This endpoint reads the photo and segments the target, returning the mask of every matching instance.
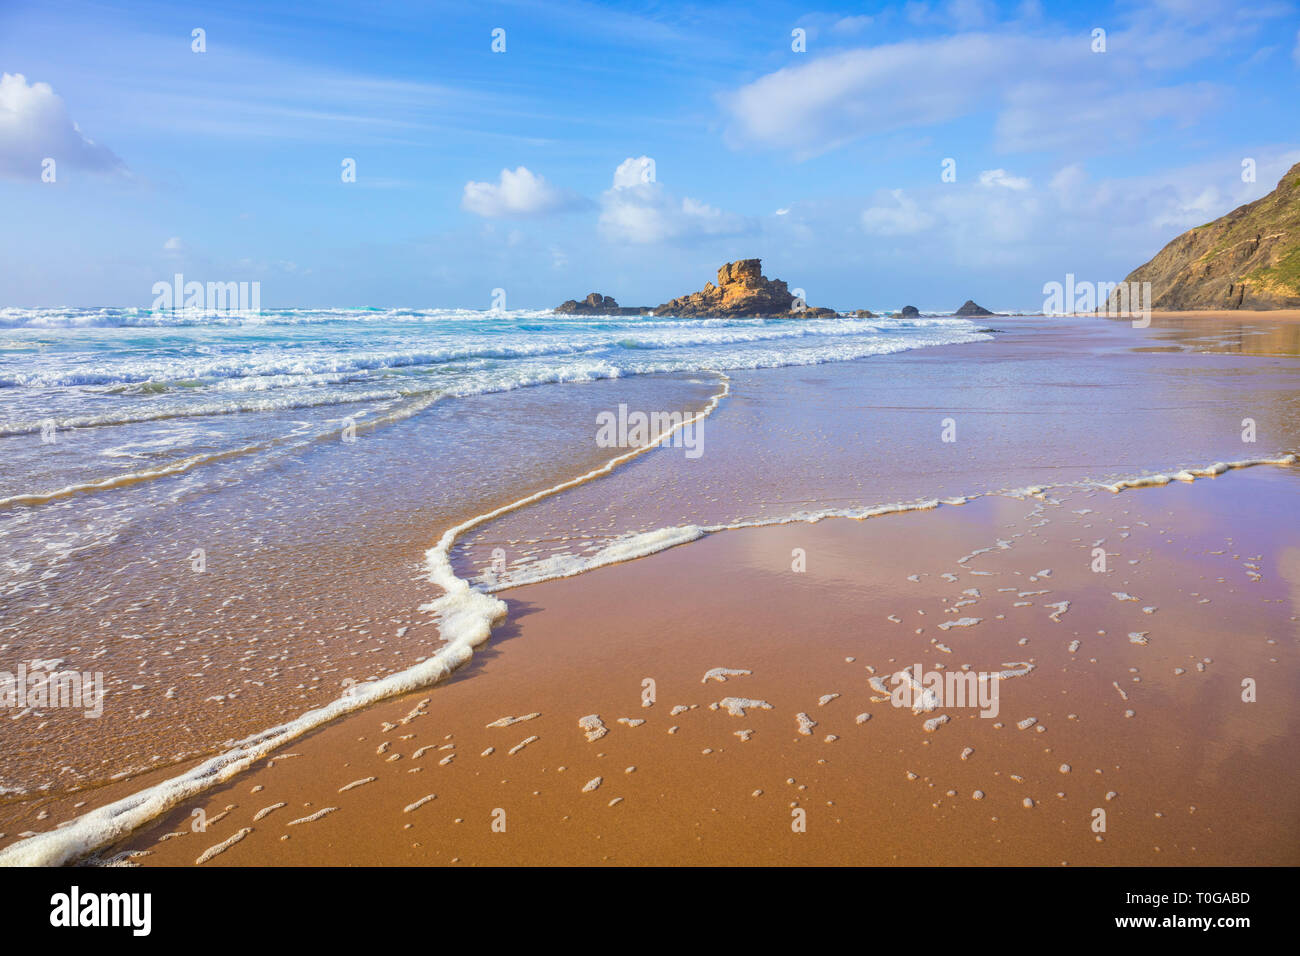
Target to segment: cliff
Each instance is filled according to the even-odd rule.
[[[1209,223],[1187,231],[1166,245],[1154,258],[1129,274],[1125,282],[1151,282],[1152,308],[1166,310],[1200,310],[1300,308],[1300,163],[1287,172],[1272,193]]]

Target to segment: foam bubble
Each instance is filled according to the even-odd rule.
[[[744,698],[728,697],[718,702],[718,706],[726,710],[731,716],[742,717],[746,716],[746,710],[753,709],[769,710],[773,709],[771,704],[764,700],[757,700]]]
[[[293,826],[307,824],[318,820],[336,811],[338,807],[326,807],[308,816],[297,819],[289,822],[286,826]]]
[[[725,682],[729,677],[736,676],[748,676],[752,675],[752,671],[747,669],[735,669],[723,667],[714,667],[705,673],[700,683],[706,683],[711,680],[719,682]]]
[[[585,735],[588,742],[593,742],[602,738],[609,732],[598,714],[592,714],[579,718],[578,725]]]
[[[205,850],[195,861],[195,865],[201,865],[224,852],[242,840],[254,830],[250,826],[241,829],[224,841]]]
[[[259,821],[273,812],[288,805],[284,802],[279,802],[263,808],[255,813],[252,819],[254,823]]]
[[[491,728],[507,727],[517,723],[534,719],[540,716],[539,711],[525,715],[519,716],[508,716],[500,718],[485,725],[486,727]]]

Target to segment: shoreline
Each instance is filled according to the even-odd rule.
[[[158,766],[187,767],[217,758],[232,746],[336,701],[347,688],[387,677],[418,665],[443,645],[433,615],[419,609],[440,594],[428,581],[431,534],[518,501],[608,461],[611,452],[592,446],[587,420],[609,402],[674,402],[693,415],[717,388],[711,377],[669,374],[546,388],[463,398],[372,433],[363,430],[356,443],[314,443],[306,456],[228,478],[219,473],[198,494],[168,487],[185,479],[165,479],[7,514],[14,534],[62,512],[87,511],[91,521],[126,513],[134,527],[124,546],[93,549],[50,579],[49,592],[11,597],[0,647],[29,660],[69,659],[106,674],[107,707],[93,728],[70,710],[32,708],[12,714],[0,817],[0,842],[10,842],[18,832],[43,829],[46,816],[104,791],[121,795],[122,777],[157,779]],[[485,470],[488,451],[504,442],[517,446],[509,461]],[[492,424],[469,434],[453,426],[464,418]],[[194,548],[202,549],[206,568],[192,566]],[[128,576],[105,601],[104,583],[123,580]]]
[[[161,817],[103,855],[145,865],[204,865],[842,863],[1184,864],[1295,863],[1296,771],[1285,757],[1286,728],[1298,719],[1279,687],[1296,684],[1295,624],[1271,603],[1300,587],[1300,559],[1276,566],[1278,539],[1256,524],[1242,551],[1265,571],[1256,582],[1227,554],[1214,559],[1240,579],[1188,593],[1180,577],[1229,533],[1237,540],[1251,499],[1276,502],[1295,492],[1293,469],[1253,469],[1223,479],[1121,492],[1081,492],[1050,502],[989,498],[933,513],[739,530],[623,564],[504,592],[510,617],[490,646],[442,685],[382,703],[317,729],[261,764]],[[1005,683],[996,719],[950,709],[915,716],[879,700],[868,679],[915,661],[930,666],[1033,664],[1033,671]],[[1116,552],[1103,588],[1093,582],[1084,535],[1106,529]],[[1274,690],[1255,705],[1231,704],[1243,665]],[[1253,638],[1242,646],[1214,628],[1251,610]],[[1088,825],[1092,808],[1105,807],[1112,821],[1101,841]],[[715,705],[725,698],[754,701],[740,718]],[[808,554],[806,575],[790,571],[792,545]],[[807,831],[790,831],[791,810],[808,813]],[[210,820],[207,833],[189,830],[194,808]],[[593,714],[601,720],[591,741],[578,719]],[[975,614],[980,623],[943,629],[935,625]],[[1214,770],[1186,758],[1192,752],[1214,754]],[[1123,637],[1138,624],[1150,629],[1144,644]],[[1244,779],[1254,780],[1248,807],[1237,802]],[[1112,599],[1110,589],[1142,596],[1140,602]],[[920,724],[936,714],[950,718],[931,731]],[[1266,619],[1292,633],[1260,633]],[[797,712],[816,724],[801,735]],[[647,676],[658,699],[645,707]]]
[[[433,614],[441,642],[435,653],[381,679],[353,685],[340,697],[290,720],[244,738],[223,751],[191,762],[181,773],[86,812],[69,822],[69,829],[46,836],[54,845],[46,849],[21,840],[0,847],[0,865],[19,864],[57,865],[76,861],[103,845],[102,832],[125,833],[143,826],[182,800],[205,792],[212,786],[245,772],[253,763],[321,727],[386,700],[419,690],[432,689],[470,662],[476,649],[489,640],[493,627],[505,617],[506,605],[455,573],[449,557],[457,538],[471,529],[533,503],[594,480],[670,441],[676,433],[708,417],[729,392],[729,378],[718,372],[721,387],[700,410],[651,438],[646,444],[617,455],[585,473],[468,518],[445,531],[436,544],[425,552],[426,579],[443,592],[418,610]]]
[[[1165,310],[1152,308],[1151,313],[1153,322],[1157,319],[1186,320],[1200,320],[1246,324],[1263,323],[1293,324],[1300,322],[1300,309],[1254,310]],[[1129,318],[1104,315],[1104,313],[1095,313],[1096,317],[1113,319],[1117,321],[1133,321]]]
[[[183,862],[150,846],[150,841],[183,831],[167,829],[188,818],[195,806],[216,823],[237,807],[220,803],[245,782],[254,780],[253,787],[262,787],[265,774],[259,767],[269,770],[286,757],[285,751],[307,748],[307,741],[322,737],[330,743],[307,764],[311,769],[302,771],[300,785],[309,787],[320,780],[324,771],[320,762],[339,748],[348,749],[353,732],[372,726],[377,716],[385,732],[409,722],[412,712],[421,717],[453,704],[440,700],[437,695],[449,686],[469,679],[486,668],[475,663],[477,656],[471,653],[436,680],[373,696],[362,696],[353,704],[307,722],[308,715],[290,723],[291,734],[276,727],[245,742],[249,747],[194,763],[178,777],[168,777],[169,770],[157,771],[165,779],[153,785],[153,790],[141,790],[139,777],[123,784],[131,792],[118,804],[130,811],[119,815],[112,825],[128,827],[118,833],[130,833],[122,842],[100,842],[99,850],[90,850],[86,843],[75,849],[80,838],[76,831],[59,831],[58,842],[64,845],[62,862],[71,862],[86,856],[101,860],[123,855],[141,862],[147,857],[132,854],[162,855],[159,861]],[[1027,489],[1023,498],[1004,494],[977,495],[967,500],[934,501],[891,508],[874,509],[855,515],[833,513],[725,528],[714,528],[680,540],[673,541],[647,553],[630,555],[604,565],[596,565],[575,576],[560,576],[539,582],[503,586],[498,592],[510,609],[486,648],[477,651],[494,659],[501,653],[496,648],[511,641],[528,627],[517,620],[530,614],[528,597],[561,585],[577,587],[582,595],[571,602],[578,609],[609,602],[609,593],[624,593],[624,587],[603,586],[605,575],[663,559],[666,555],[694,554],[693,549],[676,547],[680,544],[709,542],[711,547],[733,552],[739,546],[730,543],[712,544],[715,538],[720,541],[752,535],[770,534],[785,537],[811,535],[815,539],[823,534],[820,527],[836,527],[826,535],[835,539],[843,534],[839,526],[878,526],[872,518],[891,517],[888,537],[896,537],[892,547],[898,547],[907,534],[903,531],[902,521],[937,521],[941,524],[964,523],[959,513],[987,509],[1005,512],[1009,509],[1030,508],[1042,512],[1046,501],[1059,508],[1062,499],[1102,496],[1112,511],[1119,510],[1120,499],[1133,494],[1160,494],[1160,486],[1199,486],[1215,484],[1222,471],[1207,469],[1198,474],[1156,476],[1158,480],[1126,483],[1113,487],[1097,484],[1087,487]],[[514,689],[503,694],[484,686],[474,699],[475,708],[503,709],[498,702],[520,696],[519,680],[538,668],[537,660],[514,665],[518,670],[513,672]],[[18,862],[41,847],[20,841],[0,851],[0,863]],[[1294,456],[1289,461],[1267,462],[1263,468],[1245,467],[1241,475],[1277,470],[1291,472]],[[78,819],[77,829],[105,825],[103,807]],[[1000,549],[1004,542],[997,538],[996,547],[974,548],[970,555],[949,566],[960,569],[969,558]],[[566,613],[570,627],[580,627],[583,612],[570,609]],[[1002,655],[1009,660],[993,662],[998,666],[1010,664],[1015,652],[1010,648]],[[670,570],[657,576],[677,581],[681,574]],[[632,716],[619,719],[632,721],[643,717],[637,711],[624,707]],[[693,566],[699,559],[678,557],[680,563]],[[328,858],[335,863],[354,862],[351,857]],[[645,589],[652,592],[663,591],[662,585],[650,585]],[[615,647],[625,647],[627,639],[614,640]],[[424,746],[423,751],[447,745],[438,743]],[[501,597],[482,595],[488,601],[496,603]],[[914,513],[937,511],[942,513],[933,516]],[[305,809],[315,805],[315,801],[303,801]],[[460,701],[456,711],[467,705],[471,702]],[[731,535],[717,535],[720,530],[730,531]],[[738,596],[733,603],[744,605]],[[360,756],[353,752],[353,758],[361,762]],[[356,740],[367,740],[365,733]],[[480,644],[488,638],[484,632]],[[651,649],[656,655],[662,649]],[[170,809],[159,809],[169,803]],[[849,518],[842,522],[833,518]],[[16,854],[14,860],[4,858]]]
[[[443,616],[444,623],[450,620],[453,630],[463,625],[467,637],[453,649],[458,658],[469,659],[464,649],[474,647],[486,637],[486,622],[498,613],[500,599],[494,595],[470,589],[467,582],[480,579],[473,572],[483,566],[481,553],[499,539],[503,543],[512,542],[522,533],[524,541],[531,540],[530,535],[546,533],[552,528],[574,533],[581,530],[564,524],[567,514],[583,514],[592,512],[591,502],[607,498],[634,501],[638,495],[645,497],[639,489],[648,487],[659,489],[658,496],[670,501],[674,496],[685,497],[693,506],[708,499],[707,470],[702,479],[690,479],[694,482],[705,481],[698,491],[690,485],[675,489],[671,477],[680,466],[675,457],[666,455],[642,456],[643,448],[608,460],[594,471],[569,479],[531,495],[508,503],[455,526],[443,535],[439,545],[430,550],[426,556],[426,573],[431,570],[433,562],[429,555],[440,558],[440,583],[451,586],[448,594],[435,598],[433,604],[421,604],[421,614],[437,607],[451,612]],[[1153,350],[1142,345],[1143,337],[1124,334],[1115,338],[1120,351],[1108,352],[1092,338],[1100,329],[1052,329],[1050,323],[1025,323],[1024,327],[1017,327],[1017,334],[1003,337],[1005,345],[984,350],[967,351],[958,345],[916,350],[897,354],[886,361],[834,363],[818,366],[802,366],[773,371],[736,373],[746,386],[727,403],[728,415],[719,421],[711,430],[710,449],[720,447],[715,443],[724,442],[721,461],[724,472],[735,453],[729,458],[726,443],[728,436],[746,438],[745,425],[758,407],[755,401],[769,401],[779,411],[792,396],[807,394],[806,385],[814,385],[813,392],[821,402],[834,406],[840,394],[849,395],[865,381],[883,394],[891,394],[893,389],[890,383],[892,378],[913,379],[919,374],[924,377],[930,369],[943,370],[950,357],[960,356],[961,366],[965,370],[960,379],[973,374],[978,378],[983,370],[996,368],[1001,361],[1025,361],[1027,356],[1037,356],[1036,360],[1051,365],[1059,354],[1069,354],[1072,342],[1092,340],[1095,347],[1102,348],[1099,357],[1114,356],[1105,359],[1109,366],[1122,359],[1127,365],[1137,361],[1136,369],[1148,368],[1147,359],[1139,354]],[[650,512],[651,527],[672,534],[656,539],[618,538],[608,539],[618,546],[594,552],[589,548],[585,557],[568,572],[547,563],[550,559],[535,557],[530,561],[522,561],[516,568],[522,572],[516,579],[507,579],[508,589],[491,588],[509,601],[515,594],[527,592],[528,588],[517,586],[522,582],[537,580],[545,582],[529,586],[548,588],[561,581],[586,582],[593,578],[605,580],[604,575],[642,564],[628,559],[640,555],[650,555],[646,560],[654,561],[667,552],[663,550],[691,552],[695,549],[675,549],[674,545],[688,541],[730,537],[715,535],[718,530],[731,530],[738,535],[754,533],[783,533],[780,528],[818,527],[812,523],[831,516],[846,516],[862,519],[888,512],[930,510],[953,511],[943,505],[956,505],[969,501],[968,507],[1001,507],[997,491],[979,491],[968,494],[958,494],[945,488],[942,474],[936,474],[937,482],[930,489],[938,495],[930,499],[917,499],[894,506],[882,506],[799,508],[799,498],[792,499],[776,514],[756,510],[749,518],[739,517],[729,522],[725,520],[725,514],[707,508],[699,513],[708,520],[699,520],[693,525],[674,524],[655,509]],[[146,810],[150,816],[162,807],[159,803],[147,808],[140,803],[141,799],[134,786],[145,779],[157,779],[155,774],[165,777],[175,771],[154,771],[147,775],[92,791],[81,791],[67,794],[60,799],[42,804],[41,820],[65,817],[73,800],[82,800],[92,793],[120,794],[124,789],[132,793],[124,800],[127,805],[134,803],[132,816],[114,822],[119,827],[132,820],[140,821],[139,811]],[[281,747],[284,742],[264,741],[268,744],[242,755],[238,766],[222,756],[206,758],[207,769],[240,780],[249,772],[243,765],[248,762],[257,763],[270,754],[272,747]],[[1106,483],[1093,479],[1070,481],[1068,472],[1056,475],[1058,483],[1039,486],[1036,493],[1068,495],[1100,493],[1098,489],[1106,487]],[[1145,474],[1146,478],[1139,483],[1175,483],[1193,478],[1210,477],[1222,470],[1217,466],[1206,468],[1210,460],[1199,464],[1184,466],[1184,475],[1173,473],[1153,477],[1150,472],[1129,473],[1136,477]],[[373,702],[362,711],[350,705],[370,702],[368,697],[358,701],[351,701],[337,711],[319,714],[327,729],[362,717],[387,705]],[[1020,475],[1053,474],[1049,471],[1041,471],[1039,460],[1055,464],[1050,445],[1033,455],[1016,454],[1012,457],[1021,467]],[[486,541],[475,540],[467,543],[460,553],[451,555],[458,534],[485,524],[492,524],[493,528],[487,530]],[[822,429],[833,431],[840,426],[843,413],[830,413],[813,406],[809,419]],[[978,478],[972,483],[969,470],[959,460],[952,467],[956,469],[949,478],[955,482],[949,488],[980,487]],[[21,859],[31,859],[25,852],[36,848],[29,846],[17,849],[21,844],[10,843],[0,853],[0,861],[11,862]],[[977,475],[1017,475],[1014,469],[1005,469],[998,464],[1000,460],[996,445],[990,464],[977,471]],[[812,488],[807,491],[808,498],[815,502],[833,501],[842,498],[834,485],[823,489]],[[467,675],[479,672],[476,665],[471,662],[441,683],[434,695]],[[802,456],[819,456],[815,448],[801,444],[800,431],[797,426],[790,437],[796,442],[792,447]],[[53,840],[73,844],[72,857],[79,856],[84,848],[76,849],[79,837],[72,831],[65,829]],[[1123,456],[1117,458],[1110,454],[1101,454],[1093,459],[1108,462],[1111,473],[1126,460]],[[905,436],[913,429],[910,409],[905,409],[898,422]],[[186,806],[199,795],[200,790],[182,790],[172,795],[181,798]],[[298,739],[304,740],[320,732],[301,726],[294,735]],[[869,429],[883,436],[883,421],[874,419],[869,422]],[[710,412],[719,407],[722,395],[718,393],[705,407]],[[528,572],[532,569],[548,569],[551,573],[530,579]],[[968,403],[975,414],[988,411],[977,402]],[[921,474],[927,474],[924,463],[912,462],[913,468]],[[1169,447],[1182,448],[1192,454],[1200,454],[1174,440]],[[213,806],[208,816],[217,818],[224,810]],[[530,501],[546,506],[538,509],[522,507]],[[513,613],[505,625],[508,634],[515,623]],[[1035,429],[1022,437],[1033,445]],[[1268,368],[1284,369],[1285,363],[1270,362]],[[599,484],[589,480],[598,473],[605,476]],[[201,760],[197,765],[191,762],[189,766],[191,774],[205,762]],[[1012,480],[1004,488],[1027,487]],[[630,530],[636,528],[634,515],[625,526]],[[427,670],[427,662],[406,670]],[[485,650],[490,654],[498,643],[494,639]],[[698,548],[715,547],[707,541],[699,541]],[[393,685],[385,690],[401,693],[403,688]],[[968,417],[963,419],[965,429],[973,428]],[[616,467],[621,461],[629,461],[629,468]],[[1211,356],[1211,368],[1217,367],[1218,358]],[[829,462],[823,462],[823,469],[835,470]],[[267,737],[272,731],[255,735],[254,739]],[[855,412],[851,406],[844,410],[852,418]],[[10,827],[9,840],[15,836],[16,827]],[[902,480],[898,487],[909,487],[909,481]],[[995,409],[999,403],[994,399],[989,407]],[[805,392],[789,391],[793,388],[804,388]],[[736,603],[743,604],[745,599],[737,596]],[[1024,498],[1005,498],[1009,500],[1028,501]],[[565,489],[571,489],[568,494],[556,494]],[[492,519],[493,515],[504,519],[499,522]],[[942,522],[947,523],[950,519],[940,516]],[[1262,469],[1247,469],[1246,474]],[[961,413],[965,416],[973,413],[969,410]],[[789,415],[784,418],[789,429]],[[899,515],[899,519],[907,519],[908,515]],[[1269,441],[1278,441],[1275,434]],[[594,595],[584,600],[594,601]],[[1040,326],[1044,327],[1039,331],[1032,331]],[[552,512],[558,507],[558,516]],[[120,836],[121,829],[113,831]],[[1112,374],[1123,375],[1121,370]],[[1206,484],[1198,480],[1195,485]],[[98,822],[104,823],[102,814]],[[871,474],[869,469],[862,477]],[[900,479],[908,478],[905,472]],[[638,459],[632,466],[631,459]],[[569,539],[567,534],[560,541]],[[100,803],[92,798],[89,802]],[[597,560],[603,555],[606,560]]]

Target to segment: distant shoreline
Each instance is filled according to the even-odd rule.
[[[1178,319],[1211,320],[1242,322],[1258,322],[1267,321],[1285,323],[1300,323],[1300,309],[1254,310],[1173,310],[1151,309],[1152,319]],[[1095,313],[1101,318],[1114,318],[1124,321],[1130,320],[1122,316],[1108,316],[1103,313]]]

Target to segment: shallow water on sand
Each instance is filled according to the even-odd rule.
[[[805,367],[675,373],[533,388],[440,401],[372,428],[361,415],[354,443],[301,409],[268,413],[248,436],[259,448],[170,476],[4,511],[8,579],[0,624],[0,653],[7,662],[56,659],[66,668],[105,671],[109,694],[103,718],[90,722],[68,712],[26,712],[6,722],[0,798],[26,810],[42,794],[80,788],[205,753],[335,698],[346,685],[405,669],[438,647],[436,622],[418,608],[434,597],[423,555],[444,528],[593,469],[620,451],[596,444],[596,415],[616,409],[695,412],[726,387],[731,391],[702,425],[699,458],[670,446],[641,455],[610,474],[501,517],[467,535],[453,556],[460,575],[482,575],[502,553],[509,575],[558,559],[587,557],[630,533],[686,524],[778,519],[804,511],[843,509],[1134,475],[1277,454],[1300,448],[1300,367],[1292,340],[1202,327],[1140,330],[1102,320],[997,319],[996,339]],[[69,440],[52,445],[75,472],[84,449]],[[1242,419],[1253,418],[1258,441],[1242,442]],[[376,405],[375,416],[407,408]]]
[[[610,453],[590,443],[596,409],[620,402],[692,408],[717,390],[715,381],[671,374],[469,397],[430,406],[421,414],[373,431],[361,427],[354,443],[322,439],[284,454],[211,463],[195,474],[160,479],[0,513],[12,537],[30,548],[14,586],[0,600],[0,669],[15,673],[19,661],[61,661],[57,668],[104,672],[106,699],[102,718],[86,721],[77,710],[33,709],[6,716],[0,795],[81,787],[206,752],[333,700],[348,686],[401,670],[430,654],[441,643],[431,615],[418,609],[439,594],[428,581],[423,554],[446,527],[603,463]]]
[[[1183,321],[1170,328],[1133,329],[1129,324],[1096,319],[999,318],[994,324],[1001,331],[994,343],[916,351],[871,361],[803,369],[731,373],[731,394],[703,426],[703,455],[690,459],[682,449],[666,448],[630,463],[598,483],[583,485],[467,534],[456,553],[463,574],[482,574],[496,548],[506,549],[509,572],[522,578],[536,561],[562,554],[588,559],[622,537],[674,526],[776,521],[791,515],[841,509],[846,511],[1044,486],[1104,482],[1246,459],[1273,458],[1300,449],[1300,341],[1285,331],[1228,329]],[[1224,351],[1224,342],[1257,341],[1259,349]],[[518,542],[527,542],[529,554],[517,553]]]

